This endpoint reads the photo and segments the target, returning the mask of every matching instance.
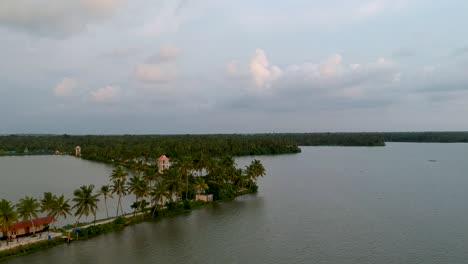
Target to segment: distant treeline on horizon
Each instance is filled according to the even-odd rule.
[[[355,132],[351,133],[281,133],[247,134],[175,135],[31,135],[8,135],[0,136],[0,155],[19,155],[52,154],[56,153],[65,154],[73,154],[75,146],[82,146],[82,158],[104,162],[113,162],[131,159],[149,158],[164,154],[168,156],[176,157],[202,155],[215,156],[239,156],[296,153],[301,151],[299,146],[385,146],[385,142],[436,142],[445,143],[468,142],[468,132]]]

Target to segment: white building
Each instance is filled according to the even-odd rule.
[[[80,146],[76,146],[75,149],[75,156],[80,157],[81,157],[81,147]]]
[[[157,160],[158,169],[159,173],[163,173],[162,172],[170,167],[170,159],[165,156],[166,155],[161,155]]]

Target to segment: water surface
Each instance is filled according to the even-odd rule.
[[[302,154],[260,157],[269,174],[260,181],[259,194],[241,197],[232,202],[222,203],[191,212],[190,214],[137,225],[87,241],[73,243],[12,260],[8,263],[228,263],[468,263],[468,191],[468,144],[431,144],[391,143],[386,147],[372,148],[338,147],[304,147]],[[245,165],[253,157],[237,158],[238,164]],[[63,188],[69,188],[66,181],[60,181]]]

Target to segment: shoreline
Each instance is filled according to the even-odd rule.
[[[150,212],[146,212],[132,213],[107,219],[103,219],[95,223],[85,223],[81,226],[76,227],[80,230],[76,239],[72,237],[73,242],[84,241],[97,237],[101,235],[116,231],[121,230],[130,225],[159,220],[166,217],[172,217],[190,213],[194,210],[200,209],[216,203],[220,203],[232,201],[238,197],[253,193],[257,193],[249,190],[244,190],[238,193],[235,197],[231,199],[219,200],[211,202],[194,201],[190,201],[190,208],[186,208],[184,203],[179,203],[176,208],[170,209],[166,208],[158,211],[156,216],[152,216]],[[43,234],[43,239],[35,240],[31,237],[23,237],[22,239],[32,238],[25,243],[20,242],[18,245],[16,241],[9,243],[15,245],[8,248],[3,247],[5,242],[1,241],[0,252],[0,263],[13,258],[27,255],[63,244],[72,243],[67,241],[65,233],[50,232],[56,236],[49,240],[47,238],[47,234]],[[63,227],[57,230],[65,230]]]

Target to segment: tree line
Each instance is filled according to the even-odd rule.
[[[359,132],[355,133],[281,133],[259,134],[177,135],[89,135],[83,136],[61,135],[12,135],[0,136],[0,155],[53,154],[57,151],[63,154],[72,154],[76,145],[82,146],[82,158],[102,162],[113,163],[142,158],[151,159],[163,154],[173,157],[192,156],[201,154],[216,157],[226,155],[235,156],[258,155],[270,155],[292,153],[297,153],[301,151],[299,146],[385,146],[385,142],[468,142],[468,132]]]
[[[0,136],[0,155],[45,154],[52,154],[56,152],[72,154],[76,145],[82,146],[82,158],[103,162],[112,162],[140,158],[153,158],[163,154],[172,157],[190,156],[202,154],[210,156],[221,156],[225,155],[236,156],[292,153],[300,152],[299,146],[286,138],[274,138],[267,135],[237,135],[136,135],[102,136],[93,135],[85,136],[72,136],[68,135],[54,136],[22,136],[18,135]]]
[[[187,210],[197,194],[208,193],[213,195],[215,200],[231,199],[242,193],[256,192],[258,187],[256,183],[258,178],[265,175],[265,168],[259,160],[254,160],[244,168],[237,168],[233,158],[229,156],[218,158],[203,156],[195,158],[185,156],[175,160],[169,168],[161,172],[158,168],[141,162],[133,164],[131,168],[127,169],[117,165],[109,176],[109,183],[96,189],[94,185],[84,185],[73,191],[73,198],[67,199],[63,194],[59,196],[46,191],[41,198],[26,196],[14,204],[6,199],[0,199],[0,225],[4,235],[8,233],[9,227],[20,219],[31,222],[35,231],[33,219],[38,218],[39,214],[43,213],[55,219],[64,218],[71,215],[77,217],[74,227],[76,228],[82,217],[94,217],[95,222],[99,201],[103,199],[107,218],[109,214],[107,206],[108,199],[117,198],[117,205],[115,216],[122,216],[124,212],[121,201],[125,196],[133,196],[135,200],[131,207],[137,212],[157,217],[164,210],[170,210],[183,205]]]

